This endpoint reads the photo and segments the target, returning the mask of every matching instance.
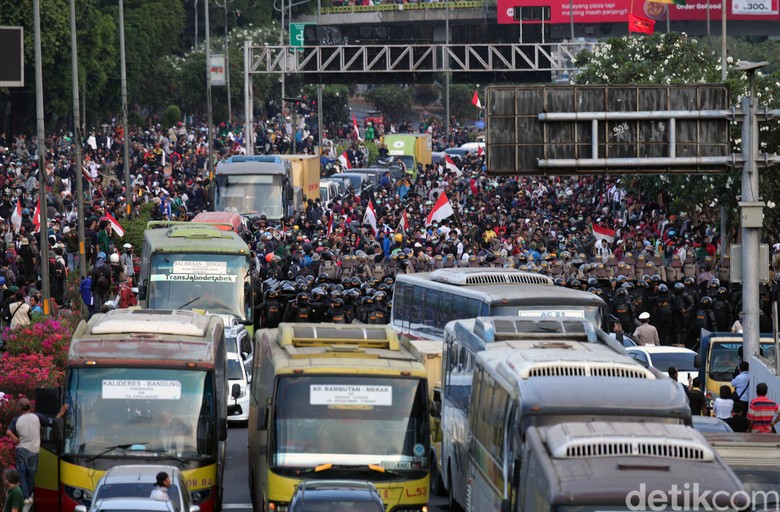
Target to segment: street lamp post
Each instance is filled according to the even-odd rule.
[[[131,213],[130,186],[129,153],[128,111],[127,102],[127,83],[126,70],[125,47],[124,17],[123,0],[119,0],[119,25],[120,47],[120,74],[122,105],[123,141],[123,164],[126,198],[126,214],[129,219]]]
[[[82,133],[80,123],[79,98],[79,83],[77,49],[77,39],[75,5],[75,0],[70,0],[71,45],[73,112],[73,124],[74,130],[73,143],[75,162],[75,177],[77,188],[78,248],[79,275],[82,279],[86,277],[85,236],[84,211],[84,197],[82,169]]]
[[[205,37],[206,53],[207,87],[207,134],[208,166],[209,178],[213,178],[214,170],[213,154],[212,117],[212,104],[211,91],[212,87],[211,72],[210,30],[209,19],[209,4],[208,0],[204,0]]]
[[[225,82],[227,94],[228,124],[232,123],[232,104],[230,90],[230,79],[229,56],[229,41],[228,18],[228,5],[234,2],[236,0],[222,0],[220,4],[220,0],[215,0],[216,5],[219,7],[223,7],[225,23],[224,34],[225,76]]]

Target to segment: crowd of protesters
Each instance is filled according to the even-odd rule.
[[[246,235],[260,279],[291,279],[328,273],[330,279],[378,277],[451,266],[496,266],[520,268],[549,275],[557,284],[602,294],[624,331],[633,332],[643,312],[659,330],[661,343],[692,344],[699,326],[729,330],[740,313],[740,297],[729,285],[729,261],[719,256],[721,237],[714,220],[687,212],[670,212],[658,199],[626,187],[620,178],[600,176],[546,177],[499,177],[487,175],[484,150],[475,150],[457,161],[457,169],[440,161],[407,170],[400,179],[386,175],[377,189],[355,191],[331,203],[309,200],[304,211],[275,225],[260,217],[250,218]],[[80,283],[81,298],[93,313],[107,301],[123,297],[121,307],[134,304],[130,289],[137,284],[137,250],[112,233],[111,217],[122,222],[128,200],[134,216],[144,203],[152,203],[153,220],[185,220],[210,207],[205,125],[172,125],[130,130],[130,184],[123,183],[123,133],[119,125],[88,133],[83,142],[84,170],[76,171],[72,137],[63,131],[46,140],[46,186],[51,293],[54,307],[68,312],[76,306],[66,303],[65,285],[67,274],[78,270],[76,180],[82,178],[85,192],[86,255],[90,272]],[[39,144],[35,137],[0,135],[0,212],[4,258],[0,270],[0,285],[4,288],[3,326],[24,325],[29,314],[40,309],[40,244],[35,212],[41,187],[37,178]],[[346,170],[338,157],[346,147],[347,166],[371,165],[366,134],[377,140],[382,133],[424,131],[432,134],[434,151],[469,142],[469,134],[455,123],[449,135],[436,123],[423,120],[418,124],[404,123],[344,131],[344,141],[325,139],[321,156],[323,176]],[[291,152],[294,137],[297,153],[316,153],[317,132],[302,121],[295,128],[287,115],[253,123],[256,153]],[[221,125],[214,130],[215,159],[246,152],[243,129]],[[454,212],[436,222],[425,222],[442,195]],[[375,211],[376,230],[365,220],[369,203]],[[762,311],[768,317],[768,300],[763,298]]]

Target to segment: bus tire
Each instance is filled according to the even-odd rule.
[[[452,470],[450,464],[448,474],[448,486],[449,506],[448,508],[449,512],[464,512],[461,506],[459,505],[454,496],[454,491],[452,483]]]

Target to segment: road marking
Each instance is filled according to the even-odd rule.
[[[232,509],[252,509],[252,507],[251,503],[246,503],[242,504],[223,504],[222,508],[223,510]]]

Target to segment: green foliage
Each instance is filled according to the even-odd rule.
[[[610,39],[592,52],[586,51],[577,56],[575,64],[582,69],[575,79],[578,84],[668,84],[719,83],[721,74],[720,59],[707,45],[683,34],[671,33],[658,33],[651,36],[628,36]],[[685,211],[695,218],[702,216],[717,223],[719,206],[723,203],[735,219],[740,180],[740,169],[735,169],[724,175],[691,176],[687,175],[626,177],[626,182],[636,191],[653,198],[657,197],[674,213]],[[775,172],[762,172],[760,192],[770,207],[765,210],[765,229],[771,242],[780,240],[780,214],[770,201],[780,192],[780,180]],[[780,103],[780,72],[769,75],[756,75],[755,92],[760,104],[776,109]],[[748,94],[748,81],[745,74],[733,68],[735,59],[729,56],[728,84],[730,88],[732,106],[738,106],[742,97]],[[780,129],[776,123],[759,123],[759,152],[776,152],[780,141]],[[741,151],[740,124],[733,124],[732,139],[735,153]]]
[[[411,111],[412,103],[411,93],[407,87],[399,85],[382,85],[365,92],[364,97],[375,109],[380,111],[384,114],[386,122],[398,122],[406,120]]]
[[[468,125],[481,116],[482,112],[472,104],[472,100],[475,87],[469,84],[450,84],[450,112],[461,125]],[[477,89],[481,99],[484,101],[484,90]]]
[[[126,232],[119,247],[125,243],[129,243],[133,245],[135,254],[140,257],[143,249],[143,236],[147,223],[152,220],[151,215],[154,205],[153,203],[145,203],[141,207],[139,216],[130,219],[126,218],[117,219]]]
[[[349,91],[348,87],[343,85],[325,85],[323,88],[322,100],[323,116],[323,122],[326,127],[336,127],[349,121],[349,109],[348,105]],[[317,85],[307,85],[303,87],[303,93],[310,98],[317,99]],[[312,112],[313,117],[317,115],[316,108]]]
[[[179,107],[175,105],[169,105],[165,110],[161,118],[161,122],[162,126],[167,127],[173,126],[177,124],[181,119],[181,111]]]
[[[439,88],[433,84],[418,84],[413,86],[413,97],[415,102],[421,106],[426,107],[439,99],[440,95]]]

